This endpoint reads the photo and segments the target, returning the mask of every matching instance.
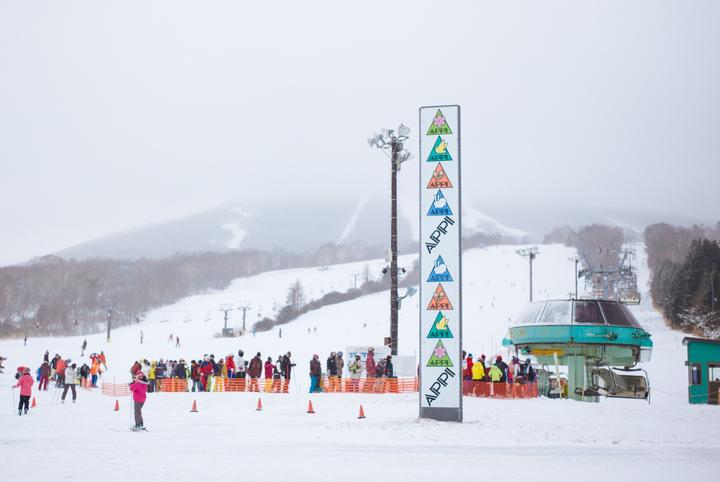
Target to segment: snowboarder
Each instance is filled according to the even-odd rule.
[[[27,414],[29,407],[29,403],[32,392],[32,386],[34,381],[30,373],[30,368],[25,367],[22,376],[18,380],[17,384],[12,387],[14,388],[20,387],[20,398],[18,408],[18,415],[21,416],[24,409],[24,414]]]
[[[82,348],[81,353],[81,357],[84,356],[84,352],[87,346],[87,341],[85,338],[84,340],[81,347]]]
[[[142,415],[142,409],[147,397],[148,382],[141,370],[136,375],[134,382],[130,384],[130,389],[133,395],[134,408],[135,426],[130,430],[137,431],[145,430],[144,423]]]
[[[77,368],[75,362],[65,370],[65,383],[61,400],[63,404],[69,389],[71,389],[73,402],[74,403],[76,402],[77,394],[76,390],[77,376]]]

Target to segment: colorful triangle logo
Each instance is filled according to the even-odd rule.
[[[430,162],[453,161],[452,157],[448,149],[448,141],[439,136],[438,136],[431,150],[426,162]]]
[[[438,339],[436,338],[449,339],[454,337],[449,327],[449,320],[442,312],[438,312],[438,313],[426,338],[431,339]]]
[[[442,257],[443,256],[438,256],[434,264],[434,266],[426,282],[452,282],[453,279]]]
[[[441,340],[438,340],[438,342],[433,350],[432,354],[430,358],[427,363],[427,367],[453,367],[452,362]]]
[[[440,109],[438,109],[434,117],[428,130],[426,135],[442,135],[453,134],[449,126],[445,117],[442,113]]]
[[[427,186],[427,189],[447,188],[451,188],[453,187],[441,163],[438,163]]]
[[[451,216],[453,215],[452,211],[449,206],[446,199],[441,190],[438,190],[432,203],[428,211],[427,216]]]
[[[442,284],[438,284],[438,285],[426,310],[454,310],[447,296],[445,291],[442,286]]]

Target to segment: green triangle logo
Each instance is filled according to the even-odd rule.
[[[453,159],[448,149],[448,141],[440,136],[438,136],[429,154],[426,162],[433,162],[452,161]]]
[[[445,117],[442,113],[440,109],[438,109],[434,117],[428,130],[426,135],[440,135],[453,134],[449,126]]]
[[[453,367],[452,362],[441,340],[438,340],[438,342],[433,350],[432,354],[430,358],[427,363],[427,367]]]
[[[449,327],[449,320],[442,312],[438,312],[438,313],[426,338],[437,339],[450,339],[454,337]]]

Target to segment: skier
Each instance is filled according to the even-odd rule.
[[[336,361],[337,371],[337,377],[342,378],[344,366],[345,364],[343,357],[343,352],[338,350],[337,355]]]
[[[130,430],[137,431],[145,430],[144,423],[142,415],[142,409],[147,397],[148,382],[141,370],[136,375],[134,382],[130,384],[130,389],[133,395],[135,423],[135,426]]]
[[[81,357],[84,356],[84,352],[87,346],[87,341],[85,338],[84,340],[81,347],[82,348],[81,353]]]
[[[169,336],[168,341],[171,342],[175,339],[174,338],[172,332]]]
[[[141,329],[140,334],[140,344],[143,344],[144,333]]]
[[[7,358],[0,356],[0,374],[4,373],[4,368],[5,368],[2,363]]]
[[[234,360],[236,368],[236,378],[240,378],[244,379],[246,376],[246,363],[243,357],[245,353],[241,350],[238,350],[238,355]]]
[[[312,359],[310,362],[310,371],[309,375],[311,380],[310,393],[322,391],[319,385],[321,373],[321,365],[319,361],[319,354],[314,354]]]
[[[372,378],[375,377],[376,371],[376,365],[374,359],[374,350],[371,346],[368,350],[366,361],[366,373],[368,378]]]
[[[360,355],[356,355],[354,361],[350,363],[349,368],[351,380],[351,391],[357,392],[359,387],[359,379],[363,370],[363,368]]]
[[[43,361],[40,367],[40,376],[38,390],[43,390],[47,391],[50,373],[50,366],[47,361]]]
[[[27,338],[29,337],[25,336],[24,339],[24,346],[27,346]]]
[[[174,346],[179,347],[180,347],[180,340],[179,336],[176,336],[176,345]]]
[[[75,362],[65,370],[65,383],[63,393],[61,399],[61,403],[64,403],[67,394],[69,389],[71,389],[73,402],[74,403],[76,402],[77,394],[76,390],[77,374],[77,368]]]
[[[26,415],[28,411],[30,398],[32,394],[32,386],[34,381],[30,373],[30,368],[25,367],[22,376],[18,380],[17,384],[12,387],[14,388],[20,387],[20,399],[18,407],[18,414],[20,417],[23,413],[23,408]]]

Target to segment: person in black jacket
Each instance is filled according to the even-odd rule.
[[[389,354],[386,358],[385,368],[384,369],[385,373],[385,377],[390,378],[394,378],[394,368],[392,363],[392,359],[390,355]]]
[[[336,354],[335,352],[331,352],[331,353],[327,360],[326,364],[327,376],[337,376],[337,371]]]
[[[495,365],[500,369],[502,373],[501,382],[507,382],[507,377],[508,365],[503,361],[501,356],[497,356]]]
[[[287,354],[283,356],[282,361],[282,374],[284,379],[289,381],[291,378],[291,373],[292,367],[296,367],[296,364],[292,363],[291,358],[291,352],[287,352]]]

